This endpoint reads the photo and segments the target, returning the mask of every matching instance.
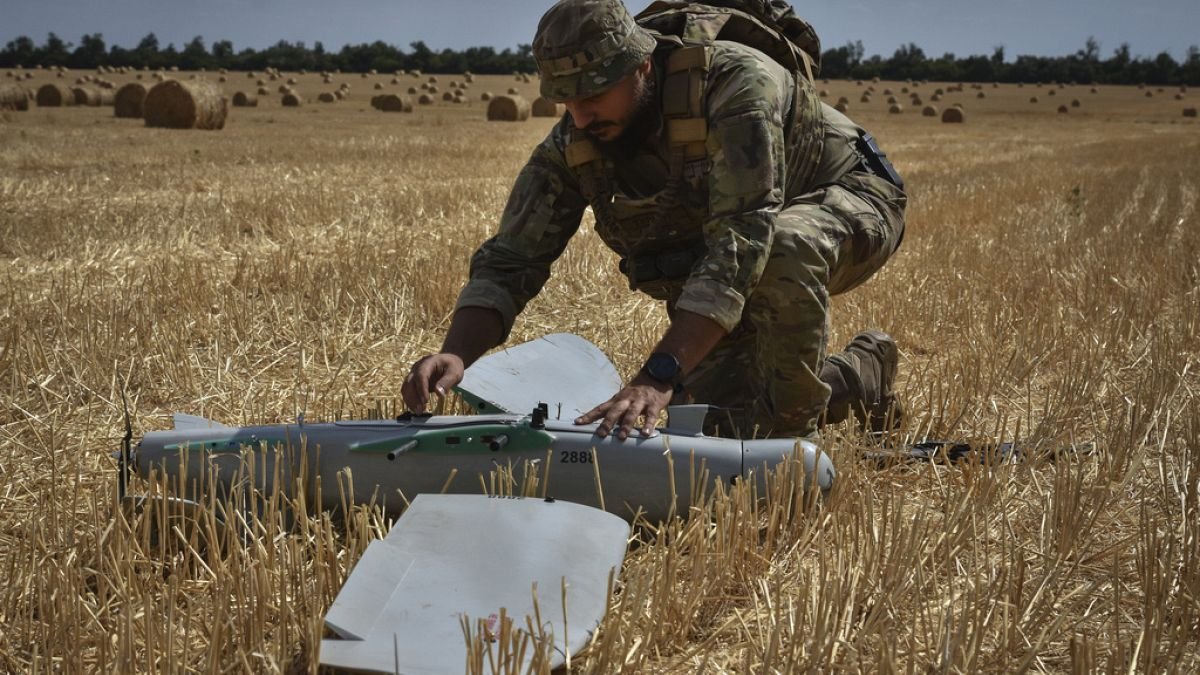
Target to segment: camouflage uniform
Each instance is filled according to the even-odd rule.
[[[814,431],[831,393],[819,376],[824,355],[829,296],[856,287],[880,268],[899,244],[903,232],[904,192],[865,169],[855,145],[861,131],[845,116],[819,102],[811,84],[752,47],[720,40],[713,43],[702,95],[708,127],[704,158],[686,163],[682,177],[668,190],[671,149],[660,126],[633,154],[604,158],[612,180],[612,200],[592,203],[598,236],[622,258],[622,268],[633,288],[665,302],[669,313],[684,310],[706,316],[729,333],[684,382],[685,394],[692,399],[730,409],[738,433],[805,435]],[[569,166],[565,155],[574,129],[567,114],[535,150],[516,180],[497,232],[472,257],[470,276],[456,307],[486,307],[500,313],[506,337],[517,314],[541,289],[588,206],[578,173]],[[659,37],[653,55],[659,100],[665,61],[680,41]],[[573,93],[543,72],[543,94]]]

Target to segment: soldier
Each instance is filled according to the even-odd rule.
[[[442,395],[461,380],[465,367],[505,340],[519,311],[545,284],[552,266],[579,225],[585,207],[592,206],[598,235],[621,257],[620,268],[633,288],[665,302],[671,324],[639,372],[620,392],[576,420],[580,425],[600,420],[598,435],[625,439],[635,427],[648,434],[667,403],[693,400],[725,409],[736,434],[804,436],[814,433],[821,421],[837,422],[853,413],[877,430],[895,422],[900,413],[892,389],[899,355],[893,339],[878,330],[857,334],[843,352],[824,358],[829,297],[860,285],[882,266],[902,241],[906,198],[901,181],[869,135],[840,113],[821,103],[809,78],[747,44],[720,39],[699,43],[640,27],[618,0],[561,0],[542,17],[533,46],[544,97],[564,103],[567,113],[534,152],[517,178],[496,234],[477,250],[441,352],[417,360],[403,386],[402,396],[412,411],[424,411],[431,393]]]

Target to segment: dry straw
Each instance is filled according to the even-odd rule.
[[[937,117],[939,112],[937,107],[932,105],[926,105],[922,111],[922,115],[928,117]]]
[[[125,85],[117,91],[114,102],[114,113],[117,118],[142,118],[147,89],[143,84],[134,82]]]
[[[965,120],[965,116],[964,112],[961,108],[952,106],[943,111],[941,119],[943,123],[963,123]]]
[[[434,103],[433,97],[430,94],[426,93],[419,96],[418,100],[418,104],[423,105],[430,105]]]
[[[144,117],[147,127],[218,130],[223,128],[228,114],[228,101],[217,86],[205,81],[183,82],[175,80],[169,80],[154,86],[147,94],[144,104]]]
[[[517,95],[495,96],[489,103],[487,110],[487,120],[492,121],[525,121],[530,117],[531,107],[528,101]]]
[[[324,103],[332,103],[339,99],[335,94],[327,92],[323,92],[318,95],[318,101]]]
[[[256,95],[247,93],[243,91],[237,91],[232,98],[232,105],[236,107],[257,107],[258,103],[258,99]]]
[[[303,103],[301,98],[295,93],[284,94],[281,100],[281,104],[286,107],[301,107]]]
[[[25,88],[18,85],[6,85],[0,86],[0,110],[6,110],[27,111],[29,107],[29,96],[28,92]]]
[[[371,99],[371,104],[373,108],[385,112],[412,112],[413,108],[411,100],[394,94],[384,94],[376,96]]]
[[[561,117],[565,112],[565,105],[550,100],[543,97],[539,97],[532,102],[531,111],[533,117]]]
[[[68,88],[60,84],[54,83],[48,83],[38,88],[36,96],[36,102],[39,107],[57,107],[74,105],[74,96]]]

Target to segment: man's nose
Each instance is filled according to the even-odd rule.
[[[587,127],[595,118],[593,113],[586,106],[579,103],[569,102],[565,104],[568,112],[570,113],[576,127],[581,129]]]

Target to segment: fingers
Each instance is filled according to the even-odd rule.
[[[664,405],[652,396],[641,395],[636,389],[626,389],[613,396],[610,400],[592,409],[575,419],[575,424],[588,424],[599,420],[596,435],[603,439],[615,430],[618,440],[626,440],[636,427],[642,436],[649,436],[653,434],[656,420]],[[639,418],[643,422],[638,426]]]
[[[461,359],[451,354],[437,354],[422,358],[415,363],[402,385],[401,391],[403,400],[409,409],[417,413],[424,413],[428,405],[430,393],[436,393],[439,397],[443,397],[462,380],[464,371]]]

